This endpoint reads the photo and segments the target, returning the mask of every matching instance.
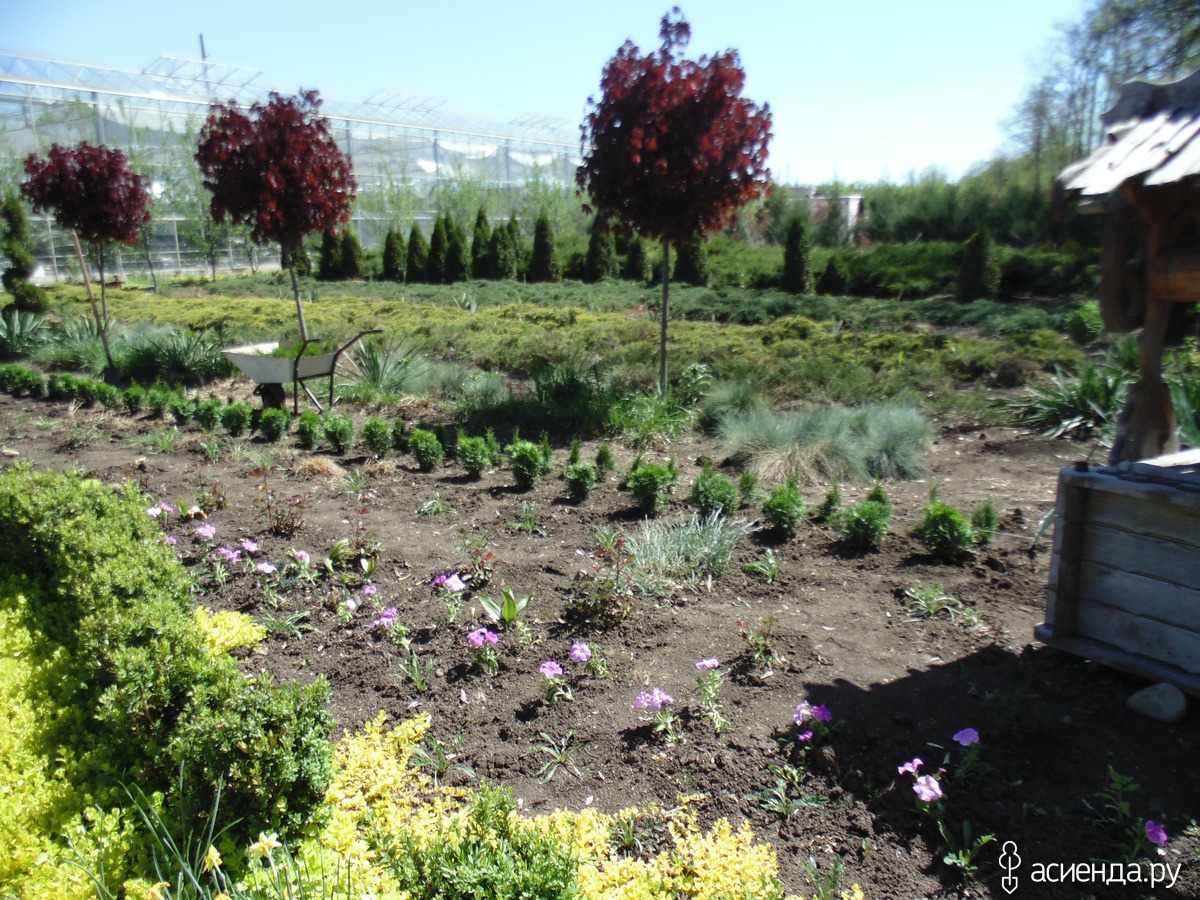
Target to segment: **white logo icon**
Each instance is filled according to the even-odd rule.
[[[1017,847],[1014,841],[1006,841],[1002,846],[1002,852],[999,859],[999,865],[1006,873],[1001,879],[1001,886],[1006,893],[1013,894],[1018,885],[1018,879],[1012,872],[1021,865],[1021,859],[1017,852]]]

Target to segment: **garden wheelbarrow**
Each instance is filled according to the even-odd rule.
[[[305,355],[310,346],[319,342],[317,338],[309,338],[303,342],[295,359],[269,355],[279,348],[278,342],[272,342],[228,348],[220,351],[227,360],[258,385],[254,392],[262,397],[264,408],[283,408],[287,400],[284,385],[290,380],[293,387],[293,413],[298,415],[298,400],[302,389],[319,411],[324,411],[324,407],[305,382],[314,379],[327,377],[329,388],[328,406],[333,407],[334,399],[335,375],[344,353],[366,336],[382,333],[383,329],[373,329],[362,332],[332,352]]]

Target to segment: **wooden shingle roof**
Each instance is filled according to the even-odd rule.
[[[1106,142],[1088,157],[1065,168],[1058,178],[1066,193],[1083,199],[1104,197],[1130,178],[1138,178],[1148,187],[1200,178],[1200,69],[1190,75],[1171,83],[1130,82],[1123,86],[1116,104],[1101,117],[1107,128]]]

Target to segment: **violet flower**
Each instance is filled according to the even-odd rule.
[[[719,660],[714,657],[708,657],[700,660],[696,662],[696,668],[701,671],[715,669],[719,666]]]
[[[573,642],[570,652],[570,657],[573,661],[581,663],[587,663],[592,657],[592,652],[589,646],[586,642]]]
[[[539,665],[539,672],[545,677],[549,679],[560,678],[563,674],[563,670],[560,664],[554,660],[549,660]]]
[[[486,643],[494,645],[498,643],[498,636],[493,632],[486,628],[480,628],[475,631],[468,633],[467,638],[471,645],[477,648],[481,647]]]
[[[939,781],[932,776],[925,775],[917,778],[912,788],[920,800],[926,803],[934,802],[939,800],[944,796]]]
[[[384,609],[378,618],[371,625],[371,629],[384,628],[391,628],[397,616],[398,610],[394,607],[389,607]]]
[[[1163,825],[1149,820],[1145,824],[1145,832],[1147,838],[1151,843],[1163,848],[1168,843],[1169,838]]]
[[[978,732],[973,728],[965,728],[953,735],[953,739],[965,747],[978,743],[980,739]]]
[[[265,560],[257,563],[255,567],[258,572],[262,574],[274,574],[277,570],[273,564]]]
[[[923,761],[919,758],[915,758],[898,767],[898,774],[909,774],[916,775],[919,768],[923,765]]]

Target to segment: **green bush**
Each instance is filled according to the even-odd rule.
[[[147,393],[146,398],[146,403],[150,416],[154,418],[161,418],[165,416],[174,395],[170,388],[161,381],[156,381]]]
[[[99,403],[107,409],[114,410],[121,406],[123,402],[123,392],[116,386],[101,382],[95,382],[92,391],[95,402]]]
[[[597,448],[595,459],[595,465],[599,479],[605,479],[610,472],[615,468],[615,464],[610,444],[605,442],[600,444]]]
[[[789,221],[784,252],[784,264],[780,284],[783,290],[793,294],[806,294],[812,291],[809,251],[809,241],[806,216],[798,213]]]
[[[533,245],[527,277],[530,283],[547,282],[555,282],[561,280],[561,268],[555,256],[554,237],[548,215],[543,211],[536,220]]]
[[[1090,301],[1066,314],[1062,325],[1072,339],[1079,345],[1088,344],[1097,339],[1103,334],[1104,326],[1097,301]]]
[[[123,402],[128,413],[132,416],[138,415],[141,411],[146,400],[146,391],[140,385],[135,383],[126,388],[123,392],[122,396]]]
[[[670,493],[677,480],[677,473],[673,466],[663,466],[651,463],[641,462],[635,466],[624,483],[635,499],[638,509],[645,515],[656,516],[668,509]]]
[[[270,443],[277,443],[286,433],[291,418],[287,410],[274,408],[265,408],[259,418],[258,428],[264,440]]]
[[[970,522],[977,544],[987,544],[993,539],[998,527],[998,517],[995,509],[990,500],[986,500],[971,513]]]
[[[241,401],[228,404],[222,409],[220,415],[221,425],[230,436],[235,438],[240,436],[250,428],[253,417],[253,411],[249,405]]]
[[[963,301],[970,301],[982,298],[992,298],[998,296],[1000,284],[1000,268],[997,250],[989,232],[985,228],[975,233],[965,246],[958,276],[957,286],[959,299]]]
[[[529,825],[516,813],[517,807],[509,788],[481,786],[472,796],[471,811],[467,817],[439,820],[434,834],[418,838],[415,830],[406,830],[400,840],[383,840],[379,856],[406,894],[414,900],[479,897],[512,900],[531,897],[540,900],[566,900],[578,897],[577,863],[558,838]]]
[[[732,510],[737,507],[738,490],[730,479],[715,471],[707,463],[703,465],[701,474],[694,481],[687,501],[696,506],[703,517]]]
[[[362,445],[375,457],[382,458],[392,449],[392,430],[390,425],[382,419],[373,416],[361,426],[359,434]]]
[[[484,471],[492,465],[492,454],[484,437],[459,437],[456,449],[456,456],[470,477],[474,479],[479,479]]]
[[[47,390],[46,378],[39,372],[35,370],[22,368],[20,372],[14,375],[12,391],[15,397],[23,394],[32,398],[41,398],[46,396]]]
[[[408,447],[417,462],[419,470],[425,472],[432,471],[442,464],[445,454],[442,443],[434,433],[425,429],[418,428],[413,430],[408,439]]]
[[[394,226],[388,229],[385,237],[382,261],[382,277],[388,281],[402,282],[404,278],[404,270],[406,251],[404,238]]]
[[[672,277],[674,282],[702,287],[708,284],[710,276],[707,255],[703,241],[699,237],[695,237],[677,250],[674,272]]]
[[[517,486],[524,490],[533,489],[547,469],[541,448],[533,442],[517,438],[513,440],[504,450]]]
[[[564,477],[569,498],[576,504],[582,504],[586,502],[599,477],[594,465],[584,462],[578,462],[568,466],[565,472]]]
[[[324,436],[329,442],[334,452],[338,454],[343,454],[354,444],[355,429],[352,421],[348,416],[334,413],[327,413],[323,421],[323,428]]]
[[[196,404],[193,415],[195,422],[205,431],[213,431],[220,423],[220,418],[224,405],[220,399],[213,397]]]
[[[364,269],[362,246],[354,229],[348,227],[341,237],[338,275],[341,280],[352,280],[362,278]]]
[[[296,433],[299,446],[303,449],[311,451],[317,448],[324,436],[324,429],[321,417],[315,410],[305,410],[298,418],[296,424]]]
[[[69,373],[58,372],[47,376],[47,395],[50,400],[64,402],[80,399],[80,379]]]
[[[960,511],[945,503],[931,499],[925,510],[923,520],[917,531],[917,535],[931,555],[946,561],[953,561],[970,551],[977,539],[970,522]]]
[[[816,521],[834,524],[842,513],[842,496],[839,482],[835,480],[824,496],[821,504],[815,511],[813,516]]]
[[[192,400],[180,394],[176,394],[168,403],[168,408],[177,426],[182,427],[191,421],[195,405]]]
[[[825,267],[816,284],[817,293],[825,295],[841,296],[846,294],[849,286],[849,273],[845,261],[838,253],[830,256]]]
[[[764,521],[769,529],[787,538],[793,537],[797,526],[806,514],[806,506],[796,480],[790,479],[789,481],[772,489],[762,508]]]
[[[12,393],[17,385],[21,382],[28,369],[21,365],[13,363],[7,363],[5,364],[0,364],[0,390]]]
[[[597,217],[592,226],[584,270],[584,281],[594,284],[616,275],[618,270],[614,237],[610,228]]]
[[[46,723],[39,739],[51,764],[82,794],[101,807],[125,804],[120,785],[135,784],[147,795],[162,791],[167,821],[186,830],[209,808],[218,789],[234,842],[244,844],[267,823],[281,834],[296,834],[322,799],[331,775],[330,717],[323,707],[329,691],[323,681],[306,688],[275,689],[265,682],[248,682],[228,655],[213,656],[193,616],[188,576],[170,548],[161,544],[159,527],[143,512],[147,501],[131,486],[118,493],[97,481],[15,466],[0,474],[0,539],[11,552],[0,563],[0,604],[13,604],[46,658],[65,659],[70,676],[45,685],[48,700],[65,713]]]
[[[839,518],[839,527],[842,543],[850,549],[859,551],[876,550],[881,546],[889,531],[892,512],[891,503],[867,498],[851,506],[843,512]]]
[[[407,253],[405,267],[405,279],[407,283],[421,282],[425,280],[425,271],[428,260],[429,244],[419,225],[414,222],[407,244]]]

